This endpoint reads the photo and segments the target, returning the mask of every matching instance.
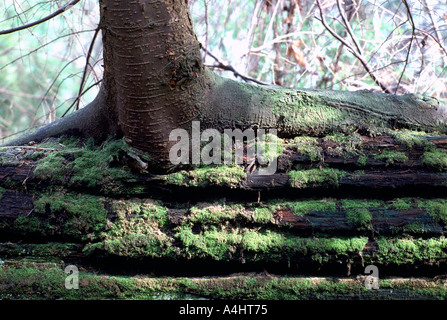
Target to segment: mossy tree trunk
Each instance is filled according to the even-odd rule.
[[[384,274],[414,275],[416,265],[419,275],[430,276],[446,272],[447,244],[445,240],[447,168],[446,103],[431,98],[413,95],[398,96],[367,92],[347,92],[295,89],[250,85],[219,77],[203,66],[200,56],[200,46],[194,34],[188,14],[186,1],[124,1],[100,0],[104,46],[104,81],[99,95],[89,106],[38,131],[7,143],[0,151],[0,259],[16,259],[23,256],[44,259],[57,258],[82,265],[94,262],[103,267],[110,261],[129,262],[145,271],[167,272],[179,267],[204,274],[212,267],[213,273],[264,268],[281,272],[342,275],[362,274],[366,264],[376,264]],[[193,120],[200,121],[202,129],[213,128],[219,130],[239,128],[278,129],[280,154],[277,173],[266,176],[252,174],[253,165],[200,166],[186,170],[168,171],[169,133],[176,128],[190,129]],[[425,130],[428,134],[399,129]],[[63,135],[63,139],[47,139]],[[37,145],[29,141],[44,141]]]
[[[398,96],[364,91],[352,92],[292,89],[251,85],[219,77],[202,64],[200,52],[200,44],[195,35],[188,12],[187,1],[160,0],[156,1],[141,0],[133,1],[101,0],[99,4],[101,17],[100,24],[103,36],[104,54],[104,77],[101,90],[96,99],[84,109],[32,133],[6,143],[6,145],[21,145],[33,141],[40,141],[44,138],[64,134],[76,134],[101,140],[112,134],[124,135],[127,143],[149,155],[153,159],[152,168],[170,168],[169,151],[174,142],[169,141],[169,135],[172,130],[179,128],[191,129],[191,121],[200,121],[202,129],[213,128],[221,131],[226,128],[273,128],[278,130],[280,136],[311,135],[320,136],[331,132],[374,131],[376,127],[403,127],[415,129],[445,131],[447,118],[445,102],[427,97],[411,95]]]

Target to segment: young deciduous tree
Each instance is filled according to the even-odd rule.
[[[35,131],[8,142],[4,145],[18,145],[52,136],[64,134],[76,134],[101,140],[111,134],[124,135],[127,143],[150,156],[153,161],[152,168],[169,168],[169,151],[173,143],[169,139],[170,132],[177,128],[190,129],[192,120],[200,121],[202,129],[211,128],[219,130],[236,127],[274,128],[284,137],[305,134],[321,135],[330,132],[362,129],[369,130],[371,126],[402,127],[417,129],[445,131],[447,120],[446,103],[433,98],[409,94],[402,96],[364,91],[351,92],[307,89],[290,89],[241,83],[218,76],[203,65],[200,52],[201,46],[194,32],[188,10],[188,1],[168,0],[147,1],[100,0],[100,28],[102,32],[104,52],[104,76],[100,92],[88,106]]]

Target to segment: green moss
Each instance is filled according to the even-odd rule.
[[[233,220],[238,214],[242,209],[243,211],[242,206],[238,205],[234,206],[225,206],[215,203],[217,204],[212,204],[206,205],[202,207],[202,205],[195,206],[190,209],[190,215],[188,216],[188,220],[193,223],[210,224],[216,223],[220,223],[227,220]]]
[[[273,215],[276,211],[277,206],[267,206],[269,207],[260,208],[256,208],[253,214],[253,218],[255,222],[263,223],[264,224],[269,222],[272,221],[273,217]]]
[[[62,265],[53,263],[25,263],[21,265],[8,264],[0,266],[0,299],[15,300],[83,300],[126,299],[149,300],[159,299],[168,300],[172,299],[179,300],[199,299],[264,300],[283,300],[374,299],[392,299],[396,297],[408,299],[445,299],[447,291],[443,282],[427,279],[380,279],[380,290],[366,290],[363,277],[355,278],[307,277],[285,276],[268,277],[258,274],[248,276],[240,275],[220,277],[201,277],[191,278],[179,277],[175,278],[138,276],[139,277],[99,275],[80,271],[79,276],[79,290],[66,290],[64,284],[67,276]],[[178,314],[178,309],[171,313]]]
[[[315,136],[331,130],[331,127],[345,119],[349,119],[349,112],[325,105],[324,101],[310,93],[298,92],[292,90],[272,91],[271,92],[271,109],[279,123],[278,124],[284,132],[290,131],[299,132]]]
[[[283,207],[287,207],[291,209],[293,213],[300,216],[307,214],[311,212],[334,212],[337,210],[335,201],[323,199],[324,200],[308,200],[293,202],[286,202],[280,205]]]
[[[403,130],[401,131],[391,131],[391,134],[396,141],[401,145],[405,147],[409,150],[411,150],[416,147],[424,148],[425,151],[432,151],[435,149],[435,145],[427,140],[424,136],[427,133],[416,131]]]
[[[68,156],[68,153],[62,152],[54,152],[49,154],[43,159],[39,160],[34,172],[35,177],[42,180],[49,180],[56,184],[62,184],[66,182],[69,178],[65,176],[66,174],[65,165],[67,162],[64,156]]]
[[[355,156],[363,155],[363,141],[361,137],[358,133],[354,133],[347,135],[340,133],[334,133],[324,137],[324,140],[332,142],[336,144],[336,146],[333,146],[326,151],[333,156],[337,156],[346,158],[351,158]]]
[[[47,223],[43,223],[40,219],[35,216],[27,217],[24,215],[19,215],[15,221],[14,222],[14,228],[19,231],[23,233],[36,233],[45,234],[45,233],[48,229],[49,225]]]
[[[135,200],[123,201],[117,200],[112,203],[112,211],[116,212],[117,216],[114,222],[109,221],[107,231],[103,233],[103,241],[88,244],[85,248],[85,254],[91,254],[96,250],[100,250],[112,255],[137,258],[140,257],[169,257],[172,253],[172,246],[173,238],[164,232],[169,229],[169,224],[168,209],[155,201],[149,200]]]
[[[447,260],[447,239],[440,237],[442,238],[416,239],[412,238],[400,239],[381,238],[377,240],[378,249],[373,256],[373,262],[375,263],[403,265],[423,264],[432,265],[439,265],[445,263]]]
[[[402,152],[401,152],[385,150],[380,154],[376,155],[375,158],[377,160],[382,160],[386,161],[386,164],[389,165],[393,164],[396,162],[403,163],[409,160],[406,154]]]
[[[1,199],[3,195],[6,191],[6,189],[1,187],[0,188],[0,199]]]
[[[176,237],[183,242],[186,258],[211,258],[215,260],[222,261],[237,260],[242,259],[243,262],[253,262],[257,261],[270,262],[285,262],[294,256],[309,256],[314,258],[332,254],[337,258],[350,256],[357,253],[363,249],[367,241],[366,238],[303,238],[289,233],[277,232],[270,230],[262,230],[246,228],[241,229],[237,228],[233,228],[212,226],[198,233],[193,232],[190,226],[182,226],[176,235]]]
[[[437,150],[433,151],[425,152],[423,156],[422,157],[422,164],[427,167],[436,171],[447,171],[447,151],[445,150]]]
[[[310,187],[334,187],[338,186],[340,179],[347,174],[346,173],[337,169],[327,168],[329,169],[316,169],[293,171],[288,172],[289,182],[292,187],[300,189]]]
[[[388,205],[386,206],[391,209],[402,210],[408,210],[412,208],[412,199],[410,198],[400,198],[393,200],[393,202]]]
[[[293,139],[292,144],[292,145],[301,155],[306,156],[312,161],[314,162],[321,161],[322,157],[322,149],[319,145],[317,138],[309,137],[303,136],[305,137],[297,137]]]
[[[345,211],[348,223],[361,229],[369,229],[372,220],[371,209],[376,208],[384,207],[384,202],[380,200],[366,200],[348,199],[344,199],[340,201],[341,209]]]
[[[366,165],[367,163],[368,158],[367,157],[366,155],[361,155],[358,157],[357,164],[358,165],[362,167]]]
[[[356,199],[344,199],[340,201],[342,208],[346,209],[357,208],[376,208],[384,206],[384,201],[380,200],[376,200]]]
[[[428,214],[432,217],[439,223],[447,224],[447,200],[441,199],[433,199],[431,200],[419,200],[418,205],[418,207],[427,210]]]
[[[256,155],[261,163],[266,164],[270,163],[275,160],[284,152],[285,148],[284,144],[284,140],[272,134],[266,133],[263,138],[263,142],[259,145],[263,148],[260,150],[256,149]]]
[[[69,193],[56,193],[48,195],[42,196],[34,201],[34,214],[52,217],[44,227],[36,216],[27,217],[21,216],[16,220],[16,225],[24,231],[39,230],[46,232],[51,232],[51,230],[62,229],[58,231],[67,236],[71,236],[84,239],[92,239],[98,237],[100,233],[104,231],[107,223],[107,212],[104,207],[103,199],[97,196]]]
[[[243,167],[236,165],[222,165],[220,166],[199,168],[192,170],[184,170],[163,176],[164,179],[170,183],[183,186],[194,187],[198,186],[202,187],[209,186],[224,186],[232,188],[237,187],[240,183],[246,179],[246,173]]]
[[[36,178],[58,184],[80,187],[97,188],[103,192],[119,193],[123,191],[119,181],[125,179],[130,180],[134,178],[130,171],[126,168],[114,166],[118,161],[121,153],[130,149],[123,139],[117,140],[110,139],[100,147],[94,145],[92,141],[87,141],[86,145],[79,147],[74,147],[75,143],[68,139],[67,147],[62,150],[52,152],[42,159],[38,161],[34,173]]]
[[[346,215],[348,223],[362,229],[365,228],[369,228],[372,220],[372,218],[371,214],[369,210],[364,208],[356,208],[354,209],[350,209],[346,210]]]

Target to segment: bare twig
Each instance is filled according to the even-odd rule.
[[[214,66],[210,66],[208,67],[223,69],[221,70],[231,71],[237,77],[239,77],[245,81],[250,82],[254,82],[261,85],[270,85],[268,84],[260,81],[256,79],[251,78],[244,75],[243,75],[237,71],[230,65],[224,63],[210,52],[207,48],[202,48],[202,50],[206,51],[208,55],[214,59],[217,63],[218,64]]]
[[[78,101],[76,106],[76,110],[79,110],[80,106],[80,98],[84,87],[85,81],[87,76],[88,68],[90,65],[90,60],[92,53],[96,40],[100,30],[99,26],[95,31],[88,53],[87,52],[86,62],[81,82],[79,89],[78,96]]]
[[[209,27],[208,10],[208,0],[203,0],[205,9],[205,16],[206,32],[205,47],[208,48],[209,44]],[[205,55],[204,56],[203,61],[206,61],[207,53],[207,51],[205,51]]]
[[[355,48],[339,35],[328,25],[323,14],[323,10],[321,5],[320,0],[316,0],[319,9],[320,15],[320,20],[325,28],[330,34],[344,45],[345,45],[350,52],[358,59],[372,79],[385,93],[392,93],[392,91],[383,83],[377,78],[363,55],[359,45],[355,43]],[[353,34],[351,29],[352,38],[353,37],[355,38]],[[348,33],[351,28],[348,29]],[[343,19],[343,14],[342,17]]]
[[[43,18],[28,24],[13,28],[1,31],[0,30],[0,35],[3,35],[12,33],[30,28],[45,22],[63,13],[70,8],[78,3],[81,0],[74,0],[57,10],[51,14]]]
[[[409,6],[406,0],[402,0],[403,3],[406,9],[408,18],[412,27],[412,34],[411,36],[409,45],[406,56],[405,61],[404,67],[401,73],[397,84],[394,93],[396,93],[399,87],[406,70],[408,64],[410,52],[411,52],[413,41],[415,37],[415,26],[412,14]]]

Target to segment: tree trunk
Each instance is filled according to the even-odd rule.
[[[298,135],[309,135],[320,136],[333,132],[352,132],[356,130],[373,133],[381,128],[408,128],[420,130],[446,132],[446,103],[429,97],[410,95],[396,96],[365,91],[351,92],[303,89],[293,89],[245,84],[220,77],[203,66],[200,54],[200,44],[195,36],[188,12],[187,1],[160,0],[156,1],[139,0],[130,2],[123,1],[101,0],[100,5],[101,19],[100,26],[103,31],[104,59],[104,77],[101,91],[96,100],[83,110],[4,145],[22,145],[32,141],[40,141],[47,137],[74,134],[101,140],[111,134],[124,135],[128,144],[146,153],[152,160],[154,168],[158,167],[165,170],[172,167],[169,158],[169,152],[174,142],[168,140],[173,129],[184,128],[191,131],[191,121],[200,121],[202,130],[212,128],[221,131],[227,128],[277,129],[280,137],[292,137]]]
[[[87,107],[46,127],[7,143],[0,151],[0,254],[8,259],[29,258],[58,258],[84,266],[92,264],[101,271],[110,266],[109,262],[141,267],[141,271],[162,273],[180,266],[183,272],[207,272],[203,269],[240,271],[267,268],[283,273],[346,275],[363,274],[365,265],[374,264],[385,274],[433,276],[445,271],[447,252],[445,236],[447,148],[445,103],[431,98],[412,95],[399,96],[366,92],[345,92],[250,85],[219,77],[203,66],[200,55],[200,46],[194,34],[187,10],[187,1],[157,0],[116,1],[100,0],[104,50],[104,80],[98,97]],[[186,168],[172,166],[168,156],[174,142],[169,140],[170,133],[177,127],[192,131],[192,121],[199,121],[201,129],[278,129],[281,153],[276,174],[256,175],[259,162]],[[398,130],[402,129],[427,130],[428,134]],[[62,140],[46,138],[68,134]]]

